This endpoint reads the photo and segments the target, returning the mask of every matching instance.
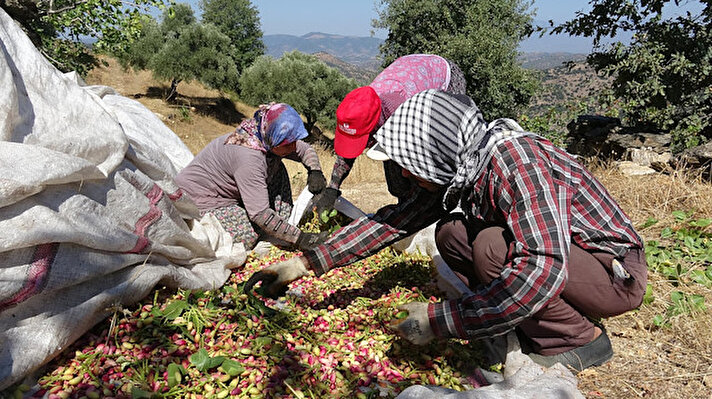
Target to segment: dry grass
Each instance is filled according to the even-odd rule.
[[[653,316],[666,312],[670,291],[679,290],[704,295],[707,304],[712,304],[712,292],[699,284],[677,288],[653,272],[650,279],[656,301],[637,310],[605,321],[616,352],[613,360],[603,366],[581,373],[579,388],[588,398],[712,398],[712,315],[709,310],[693,315],[684,315],[673,319],[669,328],[658,328],[652,322]],[[169,127],[179,135],[195,154],[212,139],[231,130],[245,115],[252,115],[255,109],[233,101],[216,91],[207,90],[196,84],[181,83],[179,101],[188,109],[187,113],[178,106],[167,106],[163,98],[168,82],[155,82],[148,72],[124,73],[112,62],[110,67],[97,70],[86,80],[91,84],[105,84],[113,87],[126,96],[135,98],[159,115]],[[671,212],[676,210],[695,211],[695,218],[712,217],[712,185],[682,171],[648,176],[624,176],[611,164],[596,163],[588,166],[609,190],[638,227],[650,218],[658,219],[660,223],[639,231],[645,240],[657,239],[663,226],[676,226]],[[345,197],[368,213],[395,200],[387,193],[381,164],[363,156],[358,158],[354,168],[342,187]],[[296,196],[305,185],[306,176],[300,164],[286,161]],[[334,160],[333,151],[322,146],[315,146],[328,179]]]
[[[649,397],[654,398],[712,398],[712,335],[708,334],[712,326],[712,314],[710,310],[692,315],[682,315],[673,319],[668,328],[658,328],[652,322],[655,315],[664,313],[670,304],[669,299],[671,292],[677,290],[705,296],[705,304],[712,304],[712,290],[698,284],[681,287],[675,286],[658,274],[651,272],[649,279],[655,298],[653,303],[633,312],[608,320],[606,324],[611,334],[615,352],[614,360],[603,366],[580,374],[580,388],[588,397],[627,398]],[[695,211],[695,218],[712,217],[712,185],[689,172],[674,171],[668,175],[659,174],[646,176],[623,176],[610,164],[589,167],[617,200],[636,225],[640,226],[650,218],[660,220],[657,224],[639,231],[644,240],[659,240],[661,228],[677,225],[672,213],[677,210]]]

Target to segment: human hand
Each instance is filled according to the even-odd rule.
[[[424,345],[431,341],[435,336],[429,322],[428,311],[428,303],[418,302],[411,302],[398,307],[398,310],[409,312],[406,318],[394,318],[388,326],[402,337],[414,344],[419,345]]]
[[[313,194],[317,194],[323,191],[326,186],[326,180],[321,170],[310,170],[308,173],[307,184],[308,190]]]
[[[249,295],[252,295],[252,288],[259,282],[261,282],[261,290],[263,294],[271,298],[276,299],[285,294],[290,283],[307,275],[308,271],[305,266],[305,261],[299,257],[294,257],[285,261],[273,264],[253,274],[248,280],[244,287],[244,292]]]
[[[314,202],[313,203],[316,207],[316,211],[318,215],[321,215],[324,210],[331,211],[333,208],[336,200],[341,194],[340,190],[332,188],[326,188],[324,191],[314,198]]]

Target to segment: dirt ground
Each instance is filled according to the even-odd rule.
[[[614,358],[608,364],[579,373],[579,389],[589,398],[712,398],[712,311],[708,308],[712,300],[712,289],[700,285],[690,287],[695,293],[704,296],[707,310],[690,315],[682,315],[672,320],[669,327],[659,328],[652,323],[654,315],[664,312],[670,303],[666,299],[671,291],[680,289],[653,272],[649,280],[657,301],[638,310],[604,321],[615,350]],[[204,147],[211,139],[231,130],[245,117],[253,114],[254,108],[229,99],[215,91],[207,90],[196,84],[181,83],[178,88],[179,94],[178,103],[169,105],[163,101],[167,86],[166,82],[156,82],[148,72],[130,73],[122,70],[112,61],[109,67],[96,69],[87,79],[88,84],[102,84],[111,86],[127,97],[134,98],[156,113],[186,144],[194,154]],[[671,226],[675,223],[670,212],[677,210],[695,210],[696,218],[712,217],[712,184],[678,173],[631,177],[622,175],[611,165],[591,165],[592,170],[618,201],[638,227],[651,217],[659,218],[658,226]],[[343,187],[343,195],[366,212],[373,212],[383,205],[394,201],[387,192],[379,164],[361,157]],[[305,174],[299,165],[288,165],[293,184],[293,193],[298,194],[304,186]],[[333,153],[325,148],[318,148],[327,176],[333,164]],[[661,229],[654,227],[639,230],[645,241],[658,238]]]

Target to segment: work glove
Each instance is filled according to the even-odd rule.
[[[249,295],[252,295],[252,288],[259,282],[261,282],[261,290],[263,295],[276,299],[285,294],[290,283],[307,275],[308,271],[300,257],[294,257],[284,261],[273,264],[253,274],[244,286],[244,292]]]
[[[329,235],[329,231],[323,231],[325,232],[315,233],[301,232],[298,237],[295,245],[299,250],[304,251],[311,249],[316,246],[322,243],[327,239]]]
[[[390,323],[389,327],[402,337],[414,344],[419,345],[425,345],[436,337],[430,325],[428,314],[428,303],[418,302],[411,302],[398,307],[398,311],[407,311],[408,315],[404,318],[394,318]]]
[[[307,184],[308,190],[313,194],[317,194],[323,191],[326,186],[326,180],[321,170],[310,170],[308,173]]]
[[[326,188],[323,192],[315,197],[313,203],[316,207],[316,211],[318,215],[321,215],[324,210],[330,211],[333,209],[336,199],[341,195],[341,191],[337,189],[333,188]]]

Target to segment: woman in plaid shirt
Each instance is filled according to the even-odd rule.
[[[640,306],[646,285],[647,271],[642,241],[629,219],[598,180],[570,155],[540,136],[523,131],[513,120],[501,119],[487,124],[472,100],[435,90],[429,90],[417,94],[403,104],[375,135],[382,151],[405,170],[404,175],[441,200],[436,203],[419,203],[408,209],[382,209],[373,219],[359,219],[338,232],[326,243],[304,252],[303,256],[269,267],[251,278],[253,284],[260,279],[269,292],[276,293],[290,282],[306,273],[305,266],[320,274],[331,268],[367,256],[437,218],[436,243],[443,258],[470,286],[472,293],[461,298],[437,303],[411,303],[404,306],[410,316],[394,325],[397,332],[413,343],[424,344],[435,338],[487,339],[491,341],[516,328],[523,347],[536,362],[546,366],[559,362],[578,370],[605,363],[613,354],[605,329],[591,321],[620,314]]]

